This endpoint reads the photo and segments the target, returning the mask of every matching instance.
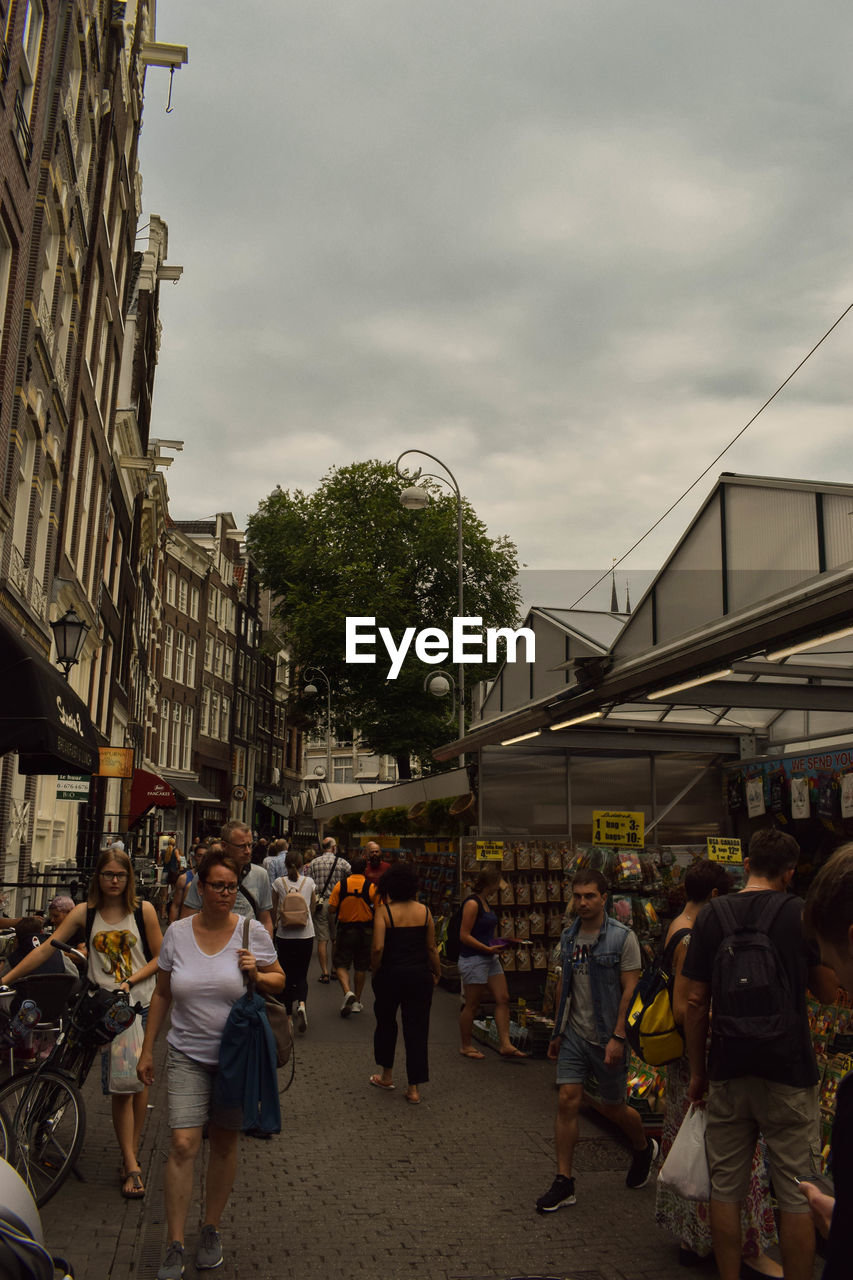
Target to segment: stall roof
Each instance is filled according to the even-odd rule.
[[[315,817],[325,821],[339,814],[365,812],[378,807],[410,806],[418,802],[466,794],[470,787],[466,768],[457,768],[443,773],[430,775],[362,793],[356,793],[329,803],[315,805],[313,812]]]
[[[185,800],[194,803],[201,803],[214,806],[223,807],[223,803],[221,799],[201,785],[196,779],[178,775],[174,775],[164,771],[163,780],[171,787],[174,792]]]
[[[724,475],[602,660],[563,663],[570,681],[565,688],[474,725],[464,739],[441,747],[434,755],[441,760],[560,725],[577,740],[606,731],[680,732],[750,736],[770,749],[850,737],[853,725],[853,486]],[[799,644],[800,653],[783,652]]]

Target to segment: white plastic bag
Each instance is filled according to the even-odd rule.
[[[707,1201],[710,1197],[710,1178],[705,1146],[706,1113],[704,1109],[698,1109],[691,1104],[659,1173],[659,1181],[677,1192],[686,1199]]]
[[[117,1094],[135,1093],[141,1091],[143,1086],[136,1073],[136,1068],[144,1037],[140,1018],[137,1016],[129,1027],[113,1039],[107,1051],[110,1055],[108,1084],[109,1092]]]

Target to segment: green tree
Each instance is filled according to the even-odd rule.
[[[432,668],[420,662],[411,649],[396,680],[389,680],[385,649],[377,637],[376,665],[345,663],[345,623],[347,616],[374,617],[376,628],[388,627],[398,644],[406,627],[438,626],[449,633],[457,608],[457,552],[456,497],[431,480],[418,481],[430,490],[432,501],[422,512],[405,511],[400,504],[401,482],[392,463],[373,460],[330,469],[315,492],[274,490],[247,521],[247,546],[276,600],[276,613],[295,664],[322,667],[331,681],[333,722],[343,730],[354,726],[370,749],[396,757],[401,778],[409,776],[409,755],[417,757],[425,768],[433,767],[429,754],[437,745],[456,736],[446,703],[423,690],[423,680]],[[517,626],[519,601],[516,547],[506,536],[491,540],[482,521],[463,498],[464,574],[464,614],[483,617],[483,626]],[[301,699],[297,705],[308,723],[324,725],[325,698]],[[468,684],[494,674],[495,667],[465,666]]]

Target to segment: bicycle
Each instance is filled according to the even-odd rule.
[[[43,992],[64,991],[64,1002],[53,1047],[36,1067],[15,1073],[0,1086],[0,1155],[22,1176],[39,1208],[55,1194],[71,1172],[83,1145],[86,1123],[85,1104],[80,1090],[100,1049],[129,1027],[141,1010],[141,1005],[130,1005],[125,993],[108,991],[85,979],[59,973],[23,979],[14,989],[16,994],[38,1000],[36,982],[44,983]],[[80,955],[75,949],[55,940],[50,944],[71,955]],[[2,1017],[9,1021],[10,1013],[0,1013],[0,1037],[2,1033]]]

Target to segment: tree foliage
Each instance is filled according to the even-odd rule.
[[[419,661],[411,648],[397,679],[389,682],[385,648],[377,638],[375,665],[345,663],[345,623],[347,616],[371,617],[391,631],[397,644],[406,628],[440,627],[449,633],[457,608],[457,508],[455,495],[432,480],[418,481],[430,490],[431,504],[422,511],[405,511],[400,504],[401,482],[392,463],[372,460],[329,470],[314,493],[276,488],[247,521],[247,546],[276,602],[276,612],[294,662],[301,667],[321,666],[331,682],[332,717],[342,736],[351,727],[357,728],[364,743],[376,752],[393,754],[401,764],[411,753],[429,767],[431,749],[457,735],[448,715],[448,703],[423,690],[424,679],[433,668]],[[484,628],[518,625],[517,549],[507,537],[492,539],[469,503],[463,499],[464,615],[482,617]],[[298,703],[310,724],[325,726],[325,697],[318,697]],[[468,685],[495,672],[484,665],[465,666]]]

